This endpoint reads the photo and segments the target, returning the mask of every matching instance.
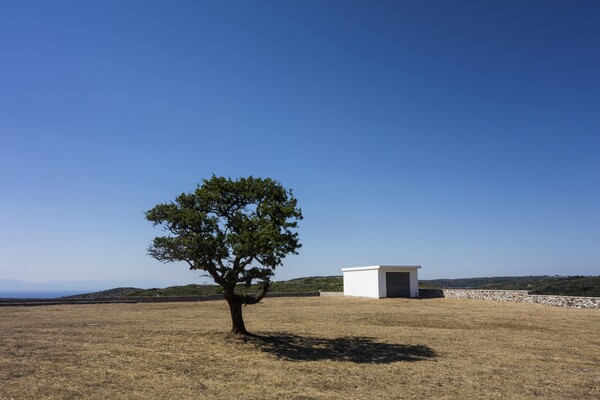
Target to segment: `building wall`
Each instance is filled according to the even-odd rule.
[[[380,298],[379,289],[379,275],[377,269],[367,269],[369,270],[349,271],[344,271],[343,276],[344,296],[355,296],[376,298]]]
[[[418,275],[418,270],[413,270],[415,271],[411,272],[410,278],[411,292],[411,297],[419,298]]]
[[[410,297],[419,297],[418,280],[418,267],[370,266],[367,267],[360,267],[352,268],[346,271],[343,270],[344,288],[344,295],[349,296],[355,296],[375,298],[382,298],[387,297],[386,278],[386,272],[409,272]]]

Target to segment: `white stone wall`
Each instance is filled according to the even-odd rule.
[[[559,307],[563,307],[593,309],[600,309],[600,297],[555,296],[553,295],[530,295],[527,291],[521,290],[486,290],[464,289],[420,289],[420,295],[423,297],[440,297],[460,299],[473,299],[484,300],[505,301],[520,302],[534,304],[540,304]]]
[[[320,291],[319,294],[322,297],[343,297],[344,293],[342,292],[326,292]]]

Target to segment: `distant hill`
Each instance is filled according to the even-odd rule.
[[[456,288],[491,289],[525,289],[526,284],[532,284],[537,281],[549,278],[549,276],[510,276],[506,277],[484,277],[468,278],[444,279],[424,280],[420,281],[420,286],[430,288]]]
[[[526,290],[532,294],[565,295],[577,296],[600,297],[600,276],[524,276],[520,277],[491,277],[452,279],[420,280],[419,285],[423,288],[463,288],[501,290]],[[68,298],[84,298],[88,299],[138,296],[143,297],[177,297],[213,295],[222,293],[221,287],[214,284],[201,285],[195,284],[162,288],[142,289],[129,287],[112,289],[99,292],[73,296]],[[271,292],[278,293],[289,293],[329,291],[343,291],[343,281],[342,276],[316,276],[273,282],[271,286]],[[258,284],[247,287],[242,286],[237,289],[242,293],[250,293],[259,291]]]
[[[63,297],[63,298],[70,299],[74,298],[83,299],[106,299],[124,297],[130,296],[132,294],[143,290],[143,289],[131,287],[122,287],[96,292],[76,295]]]
[[[343,287],[342,276],[330,276],[328,277],[313,277],[299,278],[286,281],[276,281],[271,284],[271,292],[280,293],[295,293],[304,292],[306,293],[322,291],[342,291]],[[130,294],[132,296],[170,296],[174,297],[185,296],[201,296],[222,293],[222,288],[218,285],[201,285],[191,284],[184,286],[176,286],[159,289],[156,288],[138,291]],[[240,286],[236,289],[241,293],[257,293],[260,289],[258,285],[252,285],[249,287]]]
[[[465,288],[499,290],[526,290],[531,294],[560,295],[596,297],[600,297],[600,276],[522,276],[520,277],[490,277],[455,279],[443,279],[420,281],[420,286],[424,288]]]

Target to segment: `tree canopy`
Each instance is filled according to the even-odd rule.
[[[241,305],[258,303],[268,291],[274,271],[288,254],[296,254],[301,245],[296,230],[298,223],[303,217],[292,192],[273,179],[248,177],[235,180],[228,178],[213,176],[197,187],[194,192],[180,194],[172,203],[161,203],[146,212],[146,219],[162,227],[169,235],[156,237],[148,250],[149,255],[163,262],[185,261],[191,270],[204,270],[215,282],[223,287],[224,296],[230,306],[233,333],[247,334],[242,317]],[[249,285],[255,280],[261,280],[262,290],[256,295],[237,294],[234,288],[239,284]]]

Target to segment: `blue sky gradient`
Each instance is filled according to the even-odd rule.
[[[547,274],[600,274],[600,4],[596,1],[214,1],[53,1],[0,2],[0,278],[39,282],[53,280],[100,280],[140,286],[162,286],[203,281],[183,265],[162,265],[145,254],[152,237],[162,233],[144,219],[144,211],[191,189],[209,175],[271,177],[292,188],[306,217],[299,228],[303,247],[299,256],[290,256],[275,278],[339,274],[342,266],[381,264],[420,264],[422,278]]]

